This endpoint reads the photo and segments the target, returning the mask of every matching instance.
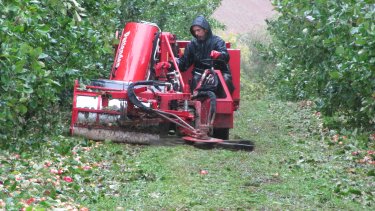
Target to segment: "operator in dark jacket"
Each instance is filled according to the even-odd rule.
[[[195,89],[199,81],[204,70],[210,68],[209,63],[211,62],[206,59],[215,59],[214,65],[215,69],[220,69],[222,73],[226,83],[231,93],[233,92],[234,88],[232,81],[232,77],[229,69],[228,62],[230,58],[226,46],[225,41],[220,38],[212,33],[210,26],[207,20],[202,16],[198,16],[191,24],[190,31],[194,38],[185,48],[184,55],[179,59],[178,64],[180,71],[186,71],[190,66],[194,64],[194,68],[192,72],[193,75],[191,85],[191,91]]]

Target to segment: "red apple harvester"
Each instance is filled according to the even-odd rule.
[[[179,70],[175,58],[182,54],[184,47],[189,43],[185,41],[177,41],[175,35],[168,32],[161,32],[155,24],[130,22],[126,24],[120,37],[120,41],[116,51],[113,65],[109,80],[105,79],[92,80],[90,85],[82,85],[75,81],[74,90],[72,116],[70,130],[71,134],[81,136],[95,140],[111,140],[117,142],[144,144],[150,144],[162,141],[164,137],[170,137],[172,133],[186,141],[192,143],[204,142],[239,149],[252,149],[252,145],[246,142],[226,141],[229,136],[229,129],[233,127],[234,111],[238,110],[240,98],[240,50],[230,49],[230,43],[227,44],[230,60],[229,64],[233,79],[233,83],[236,88],[232,94],[229,91],[220,70],[214,70],[212,61],[207,62],[213,66],[205,71],[197,88],[191,93],[189,83],[191,76],[191,70],[183,73]],[[209,75],[214,75],[218,82],[216,92],[198,90]]]

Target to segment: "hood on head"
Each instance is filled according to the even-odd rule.
[[[200,15],[198,16],[194,19],[190,28],[190,31],[193,36],[196,37],[192,29],[194,25],[195,26],[199,26],[207,30],[208,30],[207,38],[208,36],[209,38],[212,34],[212,32],[210,26],[210,25],[203,15]]]

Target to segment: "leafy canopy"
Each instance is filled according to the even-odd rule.
[[[269,50],[268,55],[276,64],[275,86],[283,96],[289,99],[315,99],[318,109],[328,116],[339,117],[341,121],[350,127],[375,129],[375,16],[375,6],[371,0],[345,1],[326,0],[308,1],[274,0],[273,3],[280,16],[275,20],[269,22],[269,30],[275,39]]]
[[[55,131],[55,127],[60,121],[59,114],[70,111],[72,83],[75,79],[84,80],[107,77],[113,60],[113,39],[116,29],[121,30],[126,22],[143,20],[157,23],[162,30],[174,32],[181,40],[189,37],[188,29],[193,18],[199,14],[203,14],[208,17],[221,2],[217,0],[212,1],[204,0],[146,0],[51,0],[47,1],[29,0],[20,0],[6,1],[0,0],[0,139],[16,138],[22,133],[28,136],[44,134]]]

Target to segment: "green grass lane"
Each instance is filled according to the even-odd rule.
[[[373,165],[362,162],[366,157],[371,160],[372,150],[359,150],[354,144],[357,137],[349,137],[342,139],[343,143],[333,142],[321,126],[321,121],[305,103],[297,103],[281,102],[270,97],[258,99],[245,98],[241,103],[241,108],[236,114],[235,128],[231,132],[232,138],[240,138],[252,140],[255,144],[255,150],[251,152],[233,151],[219,149],[205,150],[189,145],[163,146],[138,146],[105,142],[97,142],[65,136],[47,138],[42,142],[34,142],[27,140],[2,143],[0,149],[0,207],[10,210],[18,210],[24,208],[30,210],[45,210],[61,208],[69,209],[94,210],[374,210],[374,169]]]
[[[192,210],[223,209],[227,210],[242,209],[344,209],[357,210],[370,208],[374,204],[370,195],[359,195],[345,192],[340,196],[335,189],[341,178],[348,177],[342,181],[352,181],[351,175],[347,176],[346,168],[350,162],[332,158],[338,149],[332,149],[321,139],[319,131],[319,122],[311,110],[294,103],[286,103],[271,99],[258,100],[243,102],[240,110],[236,116],[236,128],[232,131],[232,136],[253,140],[257,148],[252,152],[236,152],[224,150],[204,150],[195,148],[191,146],[143,147],[139,154],[133,158],[144,176],[140,179],[125,185],[120,192],[121,197],[108,201],[108,199],[99,200],[99,204],[91,205],[94,209],[96,205],[104,207],[109,203],[125,209],[146,210],[170,209],[175,210],[187,209]],[[363,186],[365,191],[371,191],[371,187],[364,186],[371,185],[371,178],[362,173],[356,176],[362,180],[352,187]],[[364,167],[363,171],[368,173],[370,168]],[[202,170],[206,170],[208,174],[201,174]]]

